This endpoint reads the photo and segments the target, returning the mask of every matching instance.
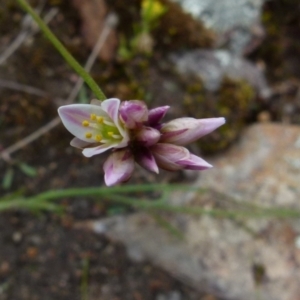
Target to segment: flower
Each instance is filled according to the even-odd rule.
[[[84,104],[73,104],[59,107],[58,112],[61,119],[64,125],[75,137],[71,142],[72,147],[84,148],[83,153],[87,158],[97,154],[100,154],[112,148],[123,148],[127,146],[129,141],[129,133],[127,128],[121,122],[119,116],[120,100],[115,98],[114,98],[101,102],[97,100],[93,100],[90,105]]]
[[[183,118],[176,119],[165,123],[161,123],[170,106],[163,106],[148,110],[146,104],[139,100],[121,101],[115,97],[104,101],[92,100],[91,104],[73,104],[59,107],[58,112],[64,125],[75,137],[71,142],[72,146],[82,149],[83,155],[89,157],[100,154],[112,148],[112,152],[104,163],[105,181],[106,185],[110,186],[129,180],[133,172],[135,161],[150,172],[158,173],[160,168],[171,171],[186,169],[193,170],[203,170],[213,167],[201,158],[191,153],[184,146],[211,132],[225,123],[225,118],[211,118],[205,119]]]

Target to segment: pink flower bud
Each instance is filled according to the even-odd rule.
[[[184,168],[184,166],[177,164],[177,161],[185,159],[188,159],[190,154],[188,150],[186,148],[178,146],[171,144],[161,143],[159,143],[149,148],[155,158],[158,166],[166,170],[173,171],[179,170]]]
[[[158,142],[159,138],[160,140],[161,135],[159,131],[153,128],[149,127],[142,127],[141,130],[138,131],[135,137],[136,137],[136,140],[142,144],[142,146],[148,147],[153,145]]]
[[[135,158],[138,164],[139,164],[146,169],[150,171],[158,174],[159,172],[159,170],[157,164],[153,155],[149,149],[147,148],[140,148],[138,152],[136,153]]]
[[[144,121],[145,123],[148,119],[148,110],[146,105],[143,101],[135,100],[131,100],[129,101],[125,101],[121,103],[120,110],[120,116],[126,127],[130,129],[133,129],[141,126]]]
[[[174,171],[182,169],[199,170],[203,170],[213,167],[202,159],[190,153],[187,149],[183,147],[170,144],[159,143],[149,148],[154,156],[159,167],[170,171]]]
[[[161,106],[163,107],[159,107],[149,110],[149,114],[148,123],[150,126],[154,126],[158,124],[162,119],[165,115],[170,107],[168,106]]]
[[[119,183],[127,181],[131,176],[134,169],[134,160],[133,156],[131,152],[128,148],[124,148],[126,149],[117,150],[113,152],[112,153],[107,159],[104,164],[103,168],[105,173],[105,182],[107,186],[111,186]]]
[[[190,155],[188,159],[184,159],[177,161],[177,164],[182,166],[185,168],[183,169],[194,170],[205,170],[213,167],[211,165],[201,158],[195,155],[190,153]]]
[[[161,129],[162,136],[160,141],[166,143],[171,143],[177,145],[185,145],[190,143],[211,132],[217,128],[225,123],[225,119],[221,117],[222,118],[193,119],[195,118],[183,118],[175,119],[163,125]]]

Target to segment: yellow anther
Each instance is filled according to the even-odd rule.
[[[96,120],[96,115],[95,114],[91,114],[90,117],[91,120]]]
[[[92,133],[88,132],[86,132],[85,135],[86,138],[91,138],[92,137]]]
[[[108,132],[107,134],[108,136],[112,137],[114,133],[112,132]]]
[[[102,136],[100,135],[96,135],[95,139],[98,143],[99,142],[102,140]]]
[[[102,124],[103,122],[103,117],[99,116],[97,116],[97,123]]]
[[[83,126],[85,127],[89,126],[89,122],[86,120],[85,119],[82,123]]]

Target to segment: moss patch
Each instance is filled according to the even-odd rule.
[[[188,85],[186,89],[186,93],[184,99],[184,106],[190,116],[197,118],[226,117],[226,124],[218,129],[218,130],[199,140],[198,145],[203,152],[210,154],[220,151],[228,147],[238,136],[241,130],[246,125],[246,120],[250,113],[252,104],[255,97],[255,92],[251,86],[244,81],[225,78],[222,83],[218,93],[213,93],[206,91],[199,79]]]
[[[299,38],[300,34],[300,20],[299,15],[300,5],[298,0],[278,0],[274,1],[268,1],[265,3],[262,17],[263,25],[266,30],[266,37],[262,45],[251,57],[265,61],[268,66],[267,71],[268,76],[270,79],[277,80],[283,79],[287,77],[294,76],[300,78],[300,72],[298,67],[300,63],[300,42]]]

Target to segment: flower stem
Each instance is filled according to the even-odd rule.
[[[154,201],[144,201],[138,197],[134,197],[130,195],[134,192],[159,192],[163,194],[166,192],[182,191],[191,191],[191,186],[176,185],[150,184],[148,185],[136,185],[122,186],[111,188],[102,187],[80,188],[74,188],[62,190],[50,190],[31,197],[24,198],[20,196],[4,197],[0,198],[0,213],[4,211],[15,209],[43,210],[58,211],[61,207],[53,201],[69,197],[75,198],[80,197],[90,197],[100,201],[109,201],[122,204],[152,213],[159,212],[165,212],[186,214],[195,216],[208,215],[213,217],[230,218],[242,217],[247,218],[300,218],[300,211],[292,209],[274,208],[265,208],[251,205],[251,207],[247,205],[242,205],[245,207],[236,208],[231,210],[218,208],[192,207],[178,206],[174,206],[164,201],[164,195]],[[194,189],[198,194],[206,191],[201,189]]]
[[[106,97],[100,88],[94,80],[84,69],[68,51],[53,33],[50,29],[32,8],[27,2],[26,0],[16,0],[19,4],[36,22],[41,30],[54,46],[60,53],[69,65],[76,71],[79,76],[81,76],[86,83],[91,89],[99,100],[105,100]]]

